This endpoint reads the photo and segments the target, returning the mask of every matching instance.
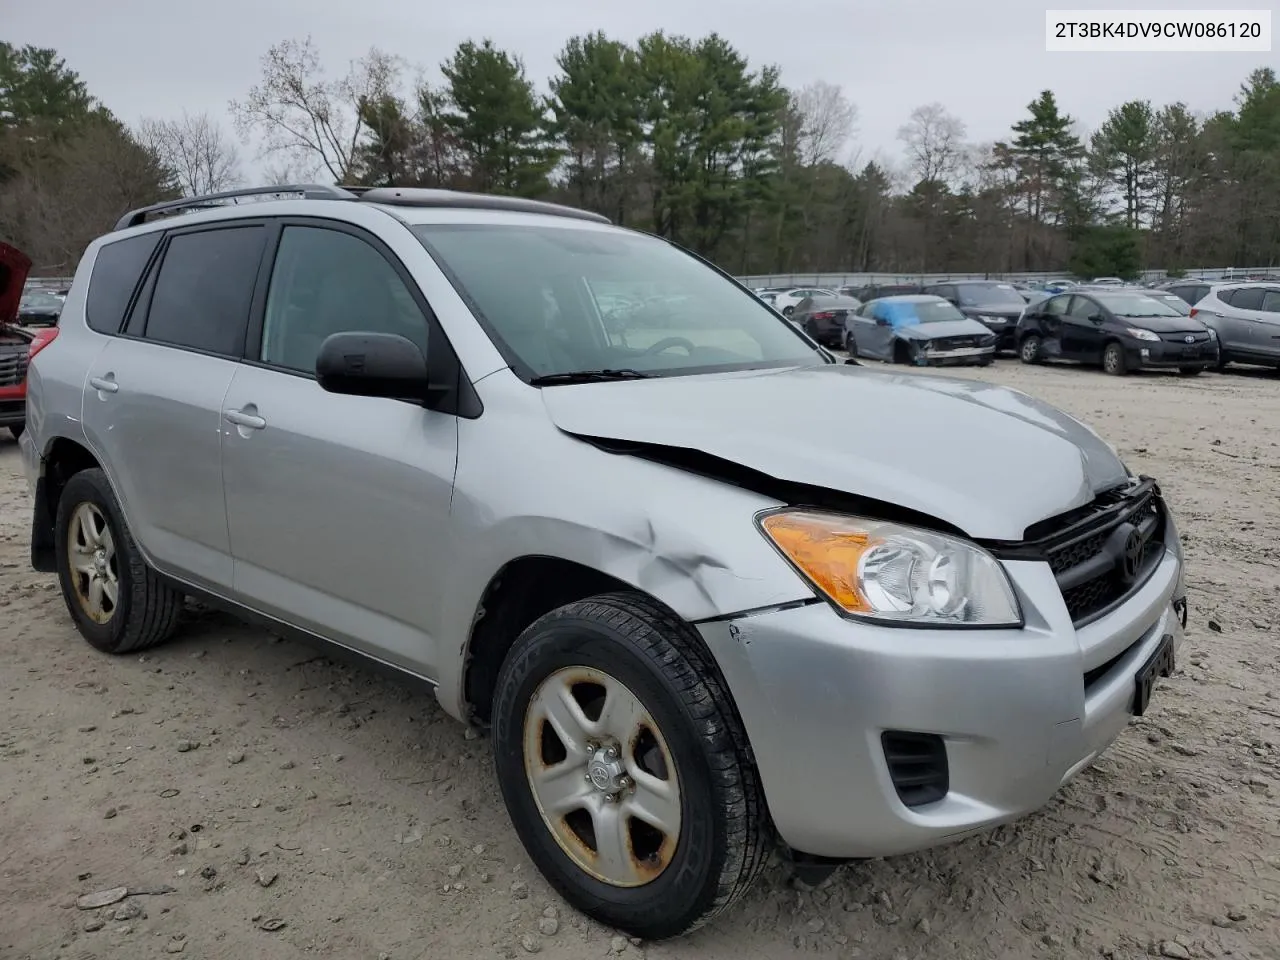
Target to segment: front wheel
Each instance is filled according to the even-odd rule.
[[[784,317],[790,318],[794,312],[794,306],[790,305],[784,307],[781,311]]]
[[[1128,370],[1123,348],[1118,342],[1112,342],[1106,346],[1103,356],[1103,369],[1108,375],[1119,376],[1126,374]]]
[[[1035,334],[1028,334],[1022,341],[1019,350],[1019,356],[1022,363],[1027,364],[1036,364],[1041,362],[1041,338]]]
[[[535,622],[516,640],[499,673],[493,719],[497,778],[518,835],[536,866],[572,905],[598,921],[647,939],[664,939],[692,930],[725,909],[748,888],[766,857],[767,820],[763,798],[742,725],[715,664],[695,633],[672,613],[644,596],[619,592],[563,606]]]

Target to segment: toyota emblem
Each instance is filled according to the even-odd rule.
[[[1188,335],[1184,337],[1184,342],[1189,343],[1194,343],[1195,339],[1194,335]]]
[[[1138,529],[1134,529],[1129,534],[1125,542],[1121,560],[1122,576],[1127,583],[1136,580],[1144,559],[1146,544]]]

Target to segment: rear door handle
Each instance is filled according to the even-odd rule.
[[[226,410],[223,417],[229,422],[235,425],[251,429],[263,429],[266,425],[266,420],[262,417],[244,412],[240,410]]]
[[[99,391],[107,393],[117,393],[120,386],[112,379],[93,377],[89,379],[90,386]]]

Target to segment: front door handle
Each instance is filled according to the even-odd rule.
[[[89,379],[90,386],[101,392],[110,393],[114,393],[118,392],[119,386],[114,379],[95,377]]]
[[[266,420],[262,417],[239,410],[226,410],[223,417],[229,422],[238,426],[250,429],[263,429],[266,425]]]

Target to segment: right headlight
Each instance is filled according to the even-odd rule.
[[[846,614],[854,618],[924,628],[987,627],[1022,627],[1024,620],[1007,572],[989,553],[970,541],[890,522],[803,509],[787,509],[761,515],[757,521],[763,533],[802,576]]]

